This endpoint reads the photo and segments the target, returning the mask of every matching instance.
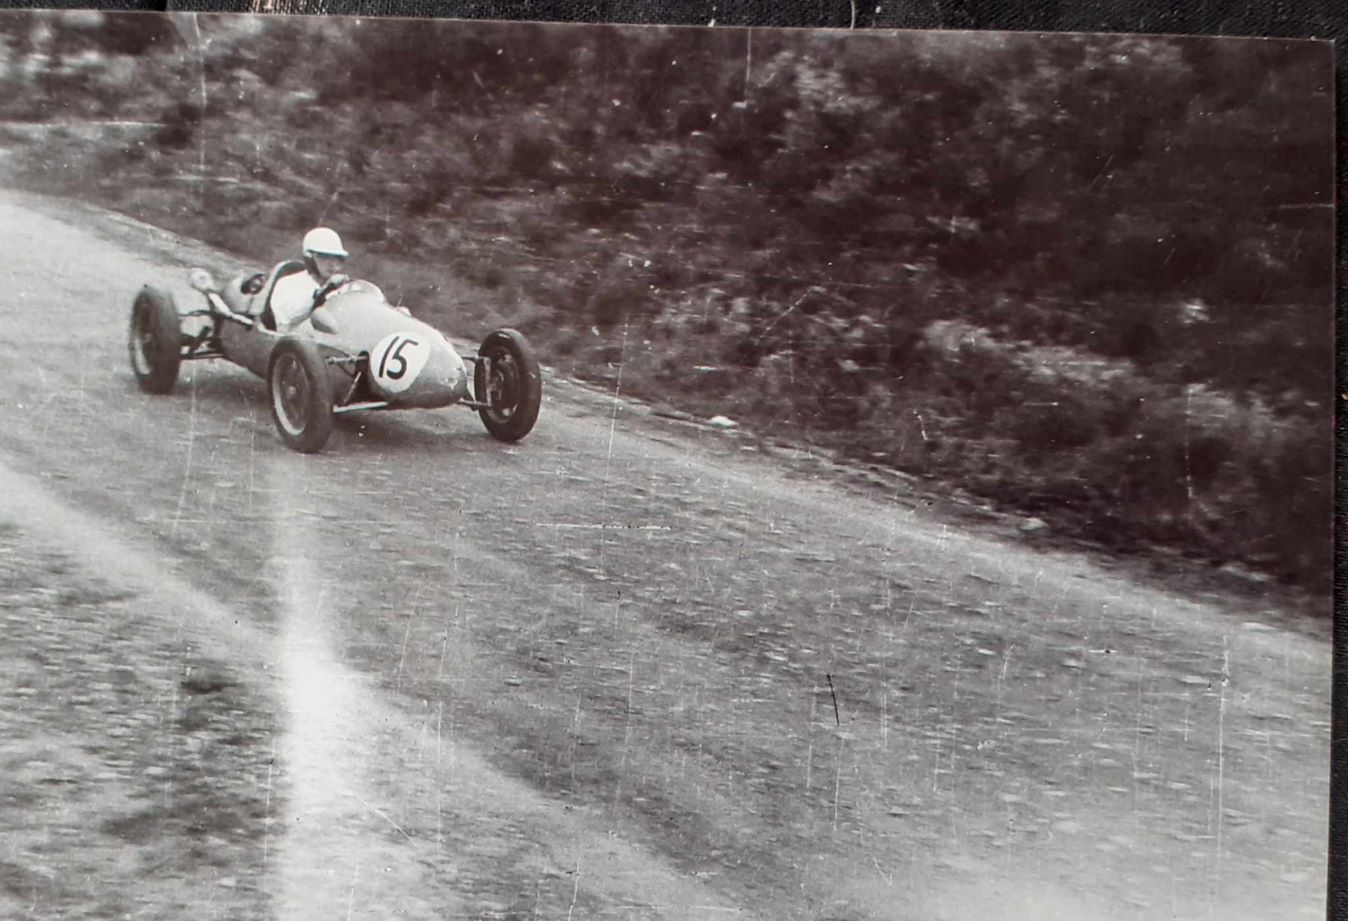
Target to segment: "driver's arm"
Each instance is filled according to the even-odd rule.
[[[314,292],[312,309],[316,309],[324,304],[328,296],[349,283],[351,278],[344,274],[334,274],[320,287]]]

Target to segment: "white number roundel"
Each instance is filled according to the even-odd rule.
[[[419,334],[396,333],[383,338],[370,353],[370,370],[379,389],[389,394],[397,394],[407,390],[416,379],[426,363],[431,351],[430,344]]]

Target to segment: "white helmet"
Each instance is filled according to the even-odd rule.
[[[304,237],[302,246],[303,254],[307,257],[318,255],[335,256],[344,258],[350,255],[344,248],[339,235],[332,229],[325,227],[317,227],[307,232]]]

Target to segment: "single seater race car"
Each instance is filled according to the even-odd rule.
[[[129,361],[142,391],[163,395],[174,390],[182,361],[222,357],[266,379],[274,423],[286,446],[306,454],[321,450],[331,433],[335,416],[360,411],[442,407],[457,404],[477,410],[488,432],[497,439],[515,443],[533,429],[541,405],[541,372],[525,336],[512,329],[500,329],[486,336],[476,355],[460,355],[439,331],[388,303],[378,286],[338,275],[318,292],[309,320],[286,332],[279,331],[269,303],[277,279],[305,269],[301,262],[285,262],[268,273],[243,274],[220,287],[204,268],[189,273],[190,286],[204,297],[204,307],[180,313],[170,293],[147,285],[136,296],[130,316]],[[467,363],[474,365],[470,385]]]

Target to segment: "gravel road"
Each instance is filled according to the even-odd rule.
[[[747,438],[659,419],[634,404],[551,377],[538,430],[517,447],[490,441],[474,416],[460,410],[348,417],[321,456],[292,455],[274,435],[261,382],[228,364],[186,364],[177,394],[153,399],[137,391],[124,354],[128,306],[141,283],[171,284],[186,305],[185,266],[230,264],[224,254],[79,204],[1,192],[0,275],[6,294],[0,353],[0,910],[3,918],[472,918],[1057,919],[1309,919],[1323,917],[1328,794],[1329,620],[1298,620],[1258,593],[1181,592],[1080,554],[1033,549],[979,518],[932,510],[923,496],[900,487],[856,489],[821,466],[786,462]]]

